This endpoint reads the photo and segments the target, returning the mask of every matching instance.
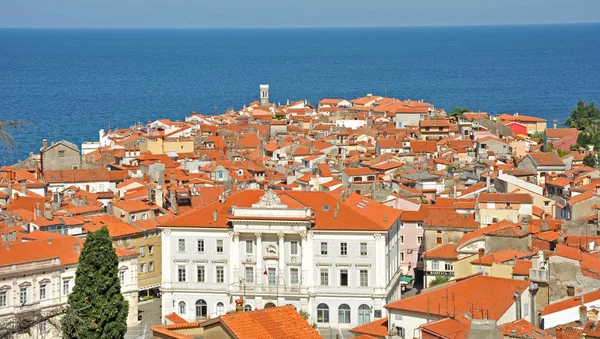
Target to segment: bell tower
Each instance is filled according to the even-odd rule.
[[[269,85],[267,84],[260,84],[260,106],[268,106],[269,104]]]

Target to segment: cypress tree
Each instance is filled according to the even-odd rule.
[[[88,234],[80,256],[73,291],[68,297],[68,311],[61,321],[62,329],[65,338],[73,339],[78,338],[88,338],[119,339],[123,338],[127,330],[128,303],[120,293],[120,281],[118,275],[118,259],[110,239],[107,228],[103,227],[99,230]]]

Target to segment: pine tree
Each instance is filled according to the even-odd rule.
[[[84,338],[122,339],[127,331],[127,324],[128,304],[120,293],[120,281],[118,277],[118,259],[110,239],[108,229],[104,227],[98,231],[88,234],[85,244],[79,259],[79,264],[76,272],[75,285],[72,292],[68,297],[68,308],[67,313],[61,321],[64,337],[69,339]]]

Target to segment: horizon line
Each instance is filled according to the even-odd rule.
[[[355,26],[251,26],[229,27],[220,27],[216,26],[212,27],[123,27],[69,27],[19,26],[0,26],[0,29],[47,30],[254,30],[289,29],[371,29],[394,28],[446,28],[501,27],[538,26],[557,26],[580,25],[595,25],[600,24],[600,20],[595,22],[579,22],[557,23],[535,23],[481,24],[440,25],[389,25],[379,26],[375,25]]]

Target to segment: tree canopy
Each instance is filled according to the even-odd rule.
[[[471,111],[467,108],[462,108],[458,107],[456,108],[455,108],[451,111],[450,116],[456,116],[462,118],[464,117],[463,113]]]
[[[594,105],[594,101],[587,104],[582,100],[579,100],[577,108],[570,112],[570,117],[566,120],[565,125],[569,127],[575,128],[582,131],[589,132],[593,132],[593,121],[600,119],[600,109]]]
[[[79,259],[79,264],[76,272],[75,285],[72,292],[68,297],[68,308],[67,313],[61,322],[64,337],[69,339],[84,338],[122,339],[127,331],[128,304],[120,292],[120,281],[118,275],[118,259],[109,236],[108,230],[104,227],[99,230],[88,234]]]
[[[583,160],[583,164],[590,167],[594,167],[595,165],[595,159],[593,155],[591,154],[589,154],[585,156]]]

